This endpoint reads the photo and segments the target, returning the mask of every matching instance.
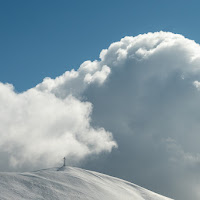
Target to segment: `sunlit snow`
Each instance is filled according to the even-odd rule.
[[[61,199],[72,200],[136,200],[171,200],[168,198],[162,196],[126,181],[113,177],[99,173],[78,168],[70,167],[63,167],[57,168],[45,169],[33,172],[19,173],[0,173],[0,199],[7,200],[21,200],[26,199],[33,200],[45,200],[57,200]]]

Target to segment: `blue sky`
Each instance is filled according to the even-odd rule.
[[[7,82],[12,83],[19,92],[30,88],[41,82],[43,78],[48,76],[53,78],[72,68],[77,69],[83,61],[97,59],[101,50],[108,47],[113,41],[118,41],[123,37],[127,35],[131,35],[135,36],[141,33],[153,32],[162,30],[182,34],[200,44],[200,31],[198,21],[200,15],[199,11],[200,1],[164,1],[156,0],[146,1],[142,0],[138,1],[131,0],[115,1],[94,1],[90,0],[78,1],[68,1],[36,0],[32,1],[20,0],[16,1],[6,0],[0,0],[0,23],[1,29],[0,36],[0,81],[4,83]]]

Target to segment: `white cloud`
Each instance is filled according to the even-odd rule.
[[[110,68],[106,65],[105,64],[102,68],[102,70],[100,71],[95,72],[93,75],[91,73],[87,73],[84,79],[84,83],[85,82],[89,84],[95,82],[100,83],[98,84],[103,84],[104,82],[107,78],[110,73]]]
[[[9,153],[11,164],[16,167],[25,165],[42,166],[51,166],[56,164],[65,156],[70,159],[79,160],[90,154],[97,154],[103,151],[110,151],[116,144],[112,139],[112,134],[106,131],[102,128],[94,128],[90,126],[92,107],[91,103],[87,102],[83,102],[70,95],[64,99],[58,99],[55,95],[45,92],[38,91],[34,88],[22,93],[18,94],[13,91],[12,85],[4,84],[0,83],[0,119],[1,123],[0,128],[1,137],[0,144],[0,150]]]
[[[96,61],[90,62],[92,61],[85,61],[80,67],[77,71],[73,70],[65,72],[64,74],[60,76],[55,79],[47,78],[44,79],[43,82],[37,85],[36,88],[37,89],[41,91],[51,92],[60,98],[64,98],[70,94],[71,94],[77,97],[81,97],[81,96],[87,87],[92,83],[98,84],[99,85],[103,84],[106,80],[110,73],[110,67],[100,62],[95,60]]]
[[[195,42],[185,38],[181,35],[169,33],[160,32],[158,33],[150,33],[133,37],[126,37],[115,43],[111,44],[107,50],[103,50],[100,56],[99,65],[108,65],[111,71],[106,81],[102,87],[88,86],[82,94],[94,105],[94,111],[92,116],[94,121],[113,133],[119,146],[118,153],[114,153],[103,161],[99,161],[99,165],[104,165],[104,168],[113,170],[105,170],[105,172],[139,183],[148,188],[176,199],[188,199],[188,197],[196,200],[200,198],[197,193],[191,194],[192,188],[196,188],[200,183],[198,180],[195,184],[195,177],[199,177],[199,154],[200,150],[199,145],[200,136],[199,131],[200,108],[199,104],[200,100],[199,83],[195,80],[200,80],[200,46]],[[176,142],[173,146],[169,146],[169,142],[164,142],[167,138],[171,138]],[[88,167],[92,164],[91,162],[86,166]]]
[[[194,81],[193,84],[199,91],[200,88],[200,82],[198,81]]]

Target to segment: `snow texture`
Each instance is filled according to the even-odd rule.
[[[141,187],[126,181],[113,177],[99,173],[95,172],[72,167],[63,167],[57,168],[45,169],[33,172],[19,173],[6,173],[4,172],[0,173],[0,200],[21,200],[26,199],[33,200],[58,200],[62,199],[69,200],[137,200],[171,200],[168,198],[160,195],[145,189]]]

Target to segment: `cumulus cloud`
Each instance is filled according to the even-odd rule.
[[[199,104],[200,100],[199,86],[200,74],[200,46],[195,42],[185,38],[181,35],[169,33],[160,32],[146,34],[135,37],[125,37],[120,41],[110,45],[109,49],[101,51],[100,58],[100,62],[110,67],[111,71],[104,88],[90,87],[84,93],[88,99],[94,105],[93,120],[113,133],[120,148],[106,158],[102,158],[97,165],[90,162],[86,166],[93,165],[93,168],[100,170],[98,166],[103,163],[105,172],[137,183],[147,188],[177,199],[199,199],[200,197],[197,191],[191,193],[200,183],[195,177],[199,177],[199,154],[200,150],[199,145],[200,136],[199,131],[200,108]],[[171,142],[167,139],[171,137]]]
[[[200,88],[200,82],[198,81],[194,81],[193,84],[199,91]]]
[[[200,196],[198,190],[200,184],[199,173],[200,150],[199,145],[200,136],[199,131],[200,108],[199,104],[200,100],[200,45],[178,34],[161,32],[140,35],[133,37],[126,37],[112,44],[108,48],[101,51],[99,60],[91,61],[86,61],[76,70],[68,71],[55,79],[46,78],[35,87],[21,94],[16,94],[10,85],[1,85],[1,98],[0,102],[4,111],[1,115],[3,122],[1,133],[4,137],[2,144],[5,148],[14,158],[13,163],[18,159],[22,162],[29,159],[30,151],[39,161],[41,157],[50,157],[43,146],[51,144],[50,155],[58,147],[63,154],[75,154],[79,157],[103,151],[110,151],[117,144],[112,140],[111,132],[118,144],[118,148],[108,154],[90,158],[82,166],[126,179],[164,195],[183,200],[189,199],[198,200]],[[34,155],[36,149],[44,153]],[[53,159],[60,157],[55,153]],[[37,144],[35,149],[34,139]],[[20,139],[16,140],[15,135]],[[63,145],[67,150],[63,150]],[[29,138],[25,139],[27,134]]]
[[[69,161],[74,160],[79,160],[90,154],[97,154],[103,151],[110,151],[116,144],[112,138],[112,134],[106,131],[102,128],[94,128],[90,125],[92,108],[91,102],[83,102],[70,95],[69,95],[64,99],[59,99],[53,94],[46,92],[42,92],[34,88],[19,94],[16,93],[12,85],[0,83],[0,119],[1,123],[0,128],[1,137],[0,144],[0,151],[7,152],[10,156],[10,162],[13,167],[23,167],[24,165],[41,166],[51,166],[59,163],[65,155]]]
[[[77,97],[81,97],[81,96],[87,87],[91,84],[102,85],[106,80],[110,73],[110,68],[106,65],[102,63],[95,60],[96,61],[90,62],[92,61],[85,61],[76,72],[73,68],[71,71],[68,71],[63,74],[55,79],[47,78],[44,79],[42,83],[38,84],[36,87],[37,90],[48,92],[55,94],[56,96],[60,98],[64,98],[70,94],[71,94]]]
[[[98,61],[84,63],[85,68],[92,66],[98,66],[99,72],[105,64],[110,68],[110,72],[104,81],[100,86],[91,82],[86,84],[77,98],[84,98],[93,104],[94,108],[92,115],[92,123],[100,125],[113,133],[118,145],[120,147],[109,155],[88,162],[85,167],[100,171],[132,181],[152,190],[177,199],[200,199],[197,191],[189,193],[199,186],[200,182],[195,182],[194,178],[199,176],[199,142],[200,137],[199,132],[200,128],[199,124],[200,114],[199,101],[200,103],[200,94],[198,90],[200,77],[200,45],[178,34],[160,32],[140,35],[136,37],[126,37],[115,43],[111,44],[109,48],[104,50],[100,54],[100,60]],[[60,91],[66,87],[59,86]]]

